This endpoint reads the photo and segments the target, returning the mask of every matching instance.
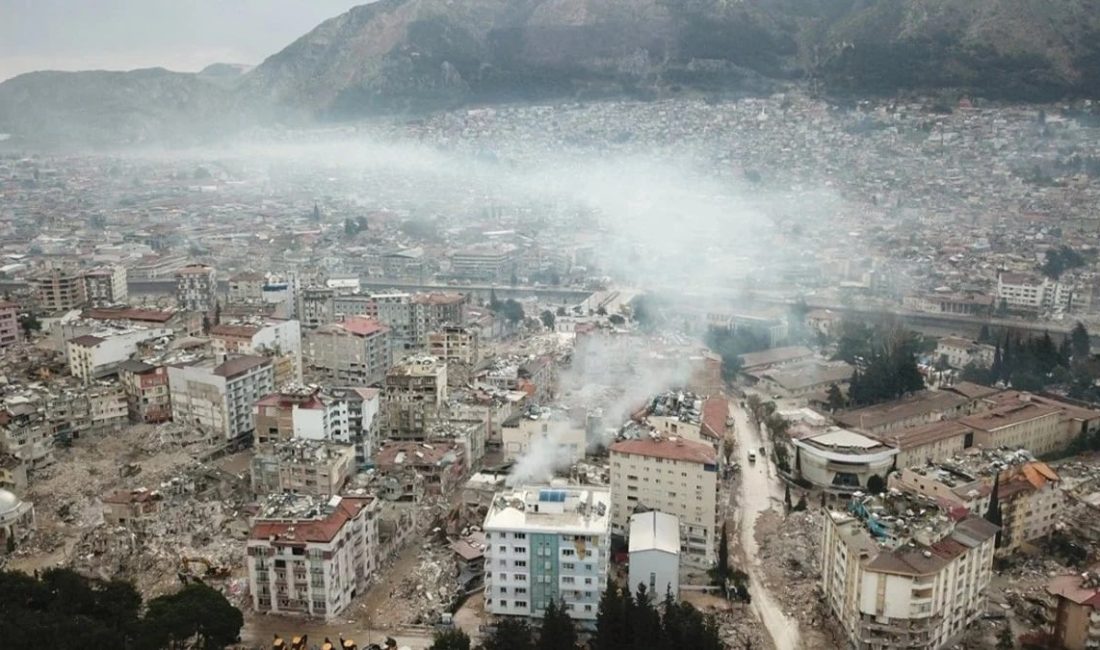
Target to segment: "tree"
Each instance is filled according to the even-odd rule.
[[[998,531],[996,535],[995,545],[998,549],[1001,545],[1001,533],[1000,528],[1002,525],[1002,514],[999,502],[999,484],[1000,476],[998,473],[995,477],[994,482],[990,496],[990,501],[984,519],[998,527]]]
[[[321,218],[321,215],[318,204],[315,202],[312,212],[312,220],[315,222],[320,222]]]
[[[506,617],[501,619],[492,632],[483,639],[482,646],[483,650],[534,650],[532,635],[532,630],[525,619],[516,617]]]
[[[598,609],[596,631],[592,643],[593,650],[619,650],[628,646],[624,644],[630,641],[630,630],[627,623],[625,601],[619,590],[612,581],[608,580],[607,585],[601,597]]]
[[[1083,323],[1078,321],[1072,330],[1070,336],[1071,352],[1073,363],[1080,363],[1088,360],[1091,352],[1091,345],[1089,333]]]
[[[19,323],[24,333],[25,337],[29,338],[32,332],[36,332],[41,331],[42,325],[40,321],[33,312],[29,312],[19,317]]]
[[[354,238],[359,233],[360,229],[358,223],[350,218],[346,218],[344,222],[344,233],[347,238]]]
[[[829,386],[827,393],[827,401],[830,411],[836,411],[845,407],[845,399],[841,389],[834,383]]]
[[[874,474],[868,478],[866,487],[868,491],[873,494],[880,494],[884,492],[886,488],[885,482],[882,477],[876,474]]]
[[[513,326],[524,320],[525,314],[522,305],[513,299],[509,299],[502,304],[501,313],[506,320]]]
[[[540,315],[540,319],[544,327],[550,330],[554,330],[555,326],[556,320],[554,313],[548,310],[543,310]]]
[[[162,648],[172,642],[183,642],[196,638],[198,647],[204,650],[220,650],[236,641],[244,622],[242,612],[235,607],[219,592],[204,584],[190,583],[177,593],[156,598],[150,601],[143,622],[143,643],[149,643],[148,648]]]
[[[1010,625],[1006,620],[1006,626],[999,631],[997,635],[997,639],[996,648],[999,650],[1012,650],[1015,646],[1015,640]]]
[[[978,338],[978,342],[984,343],[988,343],[991,339],[990,330],[988,324],[982,324],[979,333]]]
[[[718,586],[724,586],[725,582],[729,576],[730,572],[728,540],[728,536],[725,522],[723,522],[719,544],[717,562],[714,572],[714,583]]]
[[[1048,249],[1045,254],[1044,262],[1041,268],[1042,273],[1053,280],[1058,280],[1064,272],[1086,265],[1085,259],[1077,252],[1064,245],[1057,248]]]
[[[490,290],[489,308],[493,313],[497,312],[502,308],[502,303],[498,300],[496,292],[495,287]]]
[[[551,600],[544,611],[539,640],[536,646],[537,650],[575,650],[577,643],[577,633],[573,622],[565,608],[564,602],[557,600]]]
[[[559,317],[563,317],[567,316],[567,311],[565,307],[563,306],[559,306],[556,311],[556,316]]]
[[[785,485],[784,499],[785,509],[788,514],[792,509],[792,500],[790,488],[789,484]]]
[[[613,314],[608,317],[609,322],[614,325],[619,326],[625,324],[625,319],[622,315],[618,314]]]
[[[433,638],[433,643],[428,650],[470,650],[471,644],[471,639],[464,631],[458,628],[452,628],[445,630],[436,632]]]

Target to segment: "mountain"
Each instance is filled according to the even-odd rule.
[[[174,140],[196,132],[208,138],[262,117],[284,121],[353,118],[372,113],[446,108],[476,102],[627,96],[644,98],[688,90],[710,93],[764,93],[793,80],[810,81],[818,91],[833,95],[861,96],[905,92],[979,95],[997,99],[1046,101],[1066,97],[1100,97],[1100,0],[662,0],[377,0],[327,20],[254,68],[219,63],[196,75],[156,69],[127,72],[33,73],[0,83],[0,132],[77,142],[108,143]]]
[[[191,141],[196,137],[210,137],[229,131],[244,122],[236,98],[232,93],[193,74],[172,72],[159,68],[121,72],[98,71],[76,72],[34,72],[21,75],[0,84],[0,132],[16,135],[10,143],[67,144],[102,146],[151,142],[166,143]]]
[[[766,90],[769,80],[813,79],[827,92],[858,94],[948,90],[1007,99],[1047,100],[1068,95],[1100,95],[1100,3],[1096,0],[816,0],[402,0],[379,0],[328,20],[258,66],[241,83],[242,90],[266,101],[320,115],[343,117],[384,110],[447,106],[472,101],[666,92],[685,87],[707,90]]]

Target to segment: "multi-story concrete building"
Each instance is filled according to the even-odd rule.
[[[463,326],[467,323],[466,308],[469,299],[465,294],[455,293],[420,293],[412,296],[411,301],[413,320],[414,344],[419,348],[427,347],[429,334],[438,330],[446,325]]]
[[[274,495],[263,503],[255,519],[247,541],[246,560],[253,607],[255,611],[315,617],[331,620],[340,615],[357,595],[365,591],[377,570],[379,503],[372,497],[333,497],[323,500],[303,495]]]
[[[1033,312],[1071,312],[1075,307],[1074,287],[1070,284],[1050,279],[1015,273],[1001,273],[998,278],[997,291],[998,302],[1005,302],[1010,309]]]
[[[228,299],[229,303],[246,304],[253,304],[262,302],[264,298],[264,288],[267,283],[265,276],[259,273],[245,271],[231,275],[228,282]]]
[[[56,268],[42,271],[31,276],[28,281],[34,294],[35,300],[40,310],[46,313],[54,313],[77,309],[84,306],[86,302],[85,287],[83,276],[77,269],[62,269]]]
[[[389,369],[385,376],[382,399],[384,421],[383,434],[389,438],[405,440],[423,440],[432,426],[439,420],[447,399],[447,366],[445,362],[431,356],[412,356]]]
[[[485,566],[485,608],[493,615],[539,617],[550,602],[560,598],[572,619],[588,622],[595,621],[601,593],[606,586],[610,546],[610,494],[604,489],[595,487],[569,488],[529,487],[497,494],[482,525],[486,535]]]
[[[127,397],[121,386],[117,384],[101,385],[89,387],[86,393],[88,408],[88,415],[85,433],[92,435],[100,435],[118,430],[128,423],[128,408]]]
[[[448,496],[465,482],[469,467],[469,453],[465,446],[453,440],[433,440],[429,443],[410,441],[394,441],[383,444],[374,457],[374,464],[377,472],[386,479],[395,481],[399,484],[409,484],[407,474],[413,474],[422,479],[424,493],[435,496]]]
[[[1058,474],[1045,463],[1035,461],[1029,452],[999,449],[961,455],[941,463],[905,468],[891,476],[889,483],[891,488],[936,499],[941,502],[966,507],[973,514],[984,515],[988,510],[993,490],[996,484],[1001,518],[1001,539],[997,551],[998,555],[1011,555],[1029,543],[1047,537],[1055,528],[1064,499]]]
[[[510,273],[514,265],[513,251],[497,246],[481,246],[467,249],[453,253],[451,260],[451,271],[452,276],[489,281],[502,280]]]
[[[335,290],[325,287],[309,287],[302,290],[300,294],[300,304],[297,311],[301,321],[302,326],[308,329],[315,329],[336,322],[335,303]]]
[[[935,355],[937,359],[945,358],[950,366],[961,369],[971,364],[980,367],[988,368],[993,365],[996,348],[992,345],[984,344],[958,337],[945,337],[938,340]]]
[[[105,330],[71,339],[66,343],[69,368],[72,375],[87,383],[118,373],[119,367],[137,353],[140,345],[146,342],[171,337],[173,331],[166,329],[129,328],[118,330]]]
[[[322,390],[315,387],[296,387],[292,386],[266,396],[257,401],[253,409],[256,426],[256,443],[262,445],[295,439],[336,442],[355,445],[357,464],[363,465],[377,447],[380,422],[380,400],[378,388],[339,388]]]
[[[338,494],[355,470],[355,452],[353,446],[332,442],[302,439],[294,439],[258,447],[251,463],[252,492],[257,495],[280,493],[295,493],[326,497]]]
[[[220,437],[228,442],[245,441],[254,435],[253,405],[260,397],[270,394],[274,388],[274,376],[271,361],[264,357],[242,355],[219,364],[209,360],[190,365],[169,365],[168,372],[173,420],[178,423],[197,427],[210,435]]]
[[[715,448],[710,444],[673,437],[658,436],[616,441],[610,451],[611,467],[612,529],[618,535],[628,535],[630,516],[641,509],[656,510],[677,516],[680,523],[680,541],[683,560],[697,566],[710,566],[715,560],[718,526],[718,457]]]
[[[887,476],[894,467],[897,449],[875,438],[837,427],[831,427],[826,430],[792,438],[790,454],[792,470],[798,477],[825,491],[836,494],[846,494],[871,488],[875,476],[883,486]]]
[[[53,462],[54,430],[46,413],[45,405],[31,398],[19,395],[6,398],[0,408],[0,450],[13,455],[22,463],[26,471],[32,472],[45,467]]]
[[[847,511],[830,510],[825,517],[821,543],[821,589],[825,601],[848,636],[848,647],[858,650],[879,650],[885,648],[932,650],[949,646],[986,612],[985,591],[991,579],[997,527],[974,514],[957,521],[932,500],[904,495],[887,495],[883,497],[866,496],[850,500]]]
[[[159,423],[171,420],[172,415],[167,367],[156,366],[137,360],[122,362],[118,368],[119,379],[127,398],[128,416],[132,422],[151,423]]]
[[[546,464],[566,468],[584,458],[587,447],[586,415],[583,411],[575,417],[561,409],[531,407],[511,417],[502,424],[502,450],[505,461],[513,461],[533,451],[551,462]]]
[[[481,360],[480,335],[476,329],[463,326],[445,326],[428,334],[428,354],[441,359],[449,363],[463,364],[471,366],[477,365]]]
[[[327,381],[338,384],[367,386],[381,383],[391,362],[390,329],[379,321],[360,317],[352,317],[341,322],[326,325],[306,334],[307,360],[305,364]]]
[[[896,430],[888,433],[875,434],[874,437],[896,448],[898,452],[895,463],[897,467],[911,467],[930,462],[939,462],[950,458],[960,453],[965,449],[973,445],[973,431],[966,425],[956,420],[944,420],[905,429]]]
[[[94,307],[105,307],[113,305],[125,304],[128,298],[127,269],[121,265],[101,267],[86,271],[83,276],[85,293],[88,303]]]
[[[298,321],[266,318],[229,323],[225,322],[212,326],[209,331],[215,355],[219,358],[226,358],[231,355],[249,354],[272,358],[276,385],[280,386],[290,383],[302,383],[302,347],[301,330]]]
[[[188,311],[207,313],[213,312],[217,305],[217,289],[216,272],[214,268],[201,264],[190,264],[179,269],[175,272],[176,284],[176,300],[179,308]]]
[[[415,320],[412,305],[412,295],[402,292],[391,291],[371,295],[374,302],[375,317],[391,329],[391,343],[395,357],[403,356],[416,345]]]
[[[1060,450],[1068,446],[1073,440],[1063,425],[1061,410],[1055,407],[1028,401],[1006,403],[990,410],[962,418],[959,421],[972,429],[974,445],[987,449],[1006,448],[1025,448],[1038,456]]]
[[[16,344],[21,340],[22,336],[21,328],[18,320],[19,308],[17,303],[4,301],[0,301],[0,349]]]
[[[1048,639],[1053,644],[1049,647],[1063,648],[1067,650],[1090,650],[1100,647],[1100,576],[1093,571],[1056,577],[1046,585],[1046,591],[1049,596],[1049,614],[1048,618],[1051,622]]]

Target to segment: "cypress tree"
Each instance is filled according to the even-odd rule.
[[[985,519],[999,528],[996,536],[995,545],[998,549],[1001,545],[1002,538],[1000,528],[1002,525],[1002,514],[999,502],[999,484],[1000,474],[998,473],[995,478],[990,497],[989,506],[985,515]]]

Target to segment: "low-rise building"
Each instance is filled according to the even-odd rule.
[[[718,456],[714,447],[709,444],[675,437],[649,436],[643,438],[622,440],[613,443],[610,450],[612,510],[612,531],[619,535],[627,536],[630,516],[638,511],[655,510],[678,516],[680,525],[680,542],[683,561],[698,566],[710,566],[715,561],[718,533]]]
[[[833,416],[838,424],[846,428],[880,436],[904,429],[942,420],[955,418],[971,412],[976,401],[952,391],[943,391],[921,390],[899,400],[838,413]]]
[[[824,395],[831,386],[846,387],[854,372],[853,366],[843,362],[831,362],[811,361],[775,369],[771,369],[756,374],[758,389],[769,394],[774,394],[789,398],[806,398],[817,395]]]
[[[790,346],[770,349],[759,352],[749,353],[740,355],[742,373],[752,373],[768,369],[792,365],[812,360],[814,356],[813,351],[803,346]]]
[[[1094,571],[1055,577],[1046,586],[1046,591],[1050,598],[1050,609],[1048,619],[1052,622],[1049,634],[1049,639],[1055,647],[1067,650],[1088,650],[1100,647],[1100,575]]]
[[[527,487],[498,494],[488,512],[483,525],[486,536],[485,565],[485,608],[492,615],[540,617],[550,601],[561,600],[572,619],[589,622],[596,620],[600,596],[605,588],[610,557],[610,495],[607,490],[594,487],[571,488]]]
[[[380,401],[378,390],[369,388],[339,388],[323,390],[317,387],[287,386],[283,390],[265,396],[256,402],[253,411],[256,424],[256,443],[262,445],[295,439],[336,442],[355,445],[357,464],[363,465],[376,448],[378,439]]]
[[[1030,401],[1007,402],[990,410],[961,418],[960,422],[973,430],[974,445],[987,449],[1006,448],[1025,448],[1038,456],[1066,448],[1073,440],[1063,424],[1062,412],[1059,408]]]
[[[945,337],[938,340],[935,355],[937,359],[945,358],[951,367],[962,369],[972,364],[978,367],[988,368],[993,365],[996,348],[992,345],[980,343],[971,340],[958,337]]]
[[[632,515],[630,519],[628,546],[629,557],[628,588],[635,594],[643,584],[651,600],[660,601],[668,594],[675,600],[679,600],[680,563],[679,521],[675,516],[663,512],[652,511]]]
[[[349,445],[315,440],[295,439],[276,443],[258,448],[251,462],[251,486],[254,494],[295,493],[319,496],[338,495],[355,469],[355,449]]]
[[[899,647],[926,650],[948,647],[986,612],[985,593],[991,578],[997,527],[974,514],[957,519],[930,499],[888,493],[882,497],[864,496],[850,500],[847,511],[830,510],[825,517],[821,542],[821,588],[823,598],[848,636],[848,647],[860,650]]]
[[[331,497],[325,500],[303,495],[274,495],[264,502],[253,523],[247,543],[246,560],[252,604],[255,611],[316,617],[331,620],[339,616],[356,596],[364,592],[373,578],[377,567],[378,531],[378,501],[372,497]]]
[[[910,467],[930,462],[936,462],[948,459],[973,446],[973,429],[958,420],[943,420],[917,426],[873,435],[878,439],[896,448],[898,452],[895,463],[899,467]]]
[[[211,360],[205,360],[197,363],[170,365],[168,371],[173,419],[177,423],[194,426],[211,435],[220,437],[228,442],[245,441],[251,439],[254,433],[253,405],[259,398],[272,392],[274,387],[274,376],[270,359],[254,356],[240,356],[218,364]]]
[[[267,280],[263,274],[245,271],[230,275],[228,283],[228,299],[230,303],[253,304],[263,302],[264,298],[264,288],[267,284]]]
[[[823,490],[835,493],[849,493],[871,489],[877,476],[880,491],[886,484],[886,477],[894,467],[897,449],[869,436],[832,426],[825,431],[792,439],[793,451],[790,462],[794,473],[800,478]]]
[[[140,488],[132,490],[118,490],[102,497],[104,523],[112,527],[125,527],[137,533],[145,532],[147,525],[155,519],[155,515],[160,512],[163,501],[163,496],[159,491]]]
[[[71,374],[87,383],[118,373],[121,365],[137,354],[141,344],[158,339],[167,339],[172,337],[172,331],[167,329],[130,328],[126,329],[104,330],[70,339],[67,343],[67,356]]]

